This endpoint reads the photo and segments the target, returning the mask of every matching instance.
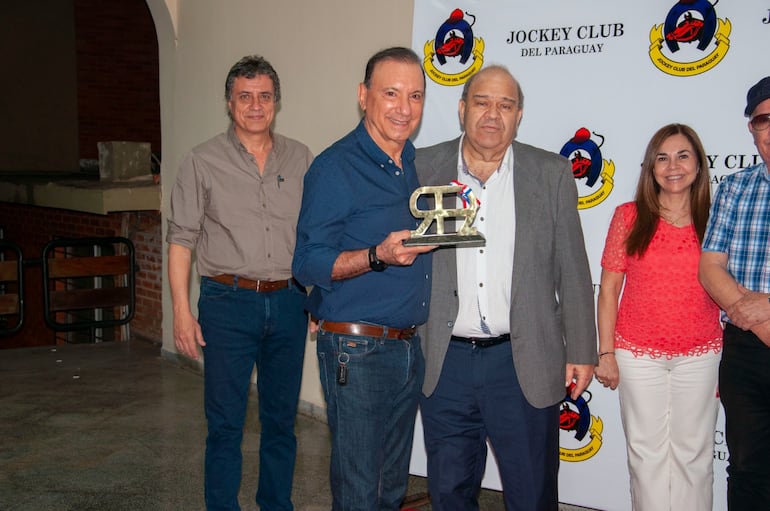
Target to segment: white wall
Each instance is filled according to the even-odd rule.
[[[357,85],[362,80],[367,59],[378,50],[393,45],[409,46],[411,42],[413,1],[380,2],[373,0],[329,0],[322,2],[294,0],[275,1],[259,0],[146,0],[154,18],[159,39],[161,112],[164,154],[162,170],[163,216],[169,214],[169,196],[181,158],[193,146],[224,130],[227,125],[223,95],[225,77],[230,67],[242,56],[256,53],[265,56],[275,67],[281,80],[283,100],[275,125],[276,131],[304,142],[317,154],[356,125],[359,118],[356,96]],[[324,406],[318,373],[314,342],[307,345],[305,371],[300,399],[304,408],[317,412]],[[170,293],[164,278],[163,321],[163,351],[175,354]],[[193,275],[193,304],[197,301],[198,275]]]

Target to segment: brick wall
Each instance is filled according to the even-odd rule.
[[[161,154],[159,91],[159,62],[157,37],[153,20],[145,0],[73,0],[74,8],[77,68],[79,148],[80,158],[97,159],[97,142],[118,140],[151,142],[152,153]]]
[[[136,291],[137,295],[136,314],[131,323],[132,334],[160,343],[162,339],[162,254],[163,246],[161,228],[161,216],[159,212],[141,212],[130,214],[128,237],[134,243],[136,262],[140,270],[136,277]]]
[[[161,155],[158,43],[153,20],[145,0],[70,0],[73,4],[76,46],[79,156],[82,160],[98,158],[97,142],[114,140],[149,141],[153,153]],[[162,257],[161,220],[159,212],[136,212],[99,215],[62,210],[19,205],[0,202],[0,226],[5,230],[5,238],[20,245],[25,258],[39,258],[44,245],[54,237],[117,236],[124,235],[135,243],[137,263],[141,271],[137,274],[137,313],[130,326],[132,335],[139,336],[158,342],[162,342],[161,325],[162,305],[161,301]],[[44,325],[42,313],[41,274],[39,266],[25,270],[26,304],[27,315],[23,331],[11,338],[0,338],[0,348],[27,345],[48,345],[54,342],[54,333]]]
[[[162,251],[160,212],[130,212],[101,215],[0,202],[0,227],[4,229],[5,239],[16,243],[20,246],[25,259],[41,258],[43,245],[56,237],[124,236],[134,242],[136,262],[139,268],[136,278],[136,314],[130,325],[131,334],[157,342],[162,342],[161,320],[162,312],[161,282],[162,266]],[[27,267],[24,274],[25,284],[25,325],[16,336],[0,338],[0,348],[55,344],[54,332],[45,325],[43,318],[42,278],[40,265]]]

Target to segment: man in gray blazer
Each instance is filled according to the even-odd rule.
[[[514,141],[522,115],[523,95],[516,79],[503,66],[490,66],[478,72],[466,82],[459,105],[459,117],[465,133],[459,138],[417,151],[416,164],[421,185],[444,185],[455,179],[470,186],[481,203],[475,225],[486,237],[485,247],[441,248],[434,253],[431,311],[423,332],[426,374],[421,405],[428,465],[428,484],[434,510],[475,510],[486,461],[486,439],[490,441],[498,463],[507,510],[545,511],[558,509],[559,404],[568,391],[576,399],[590,383],[597,358],[592,284],[578,212],[576,186],[567,160],[558,155]]]

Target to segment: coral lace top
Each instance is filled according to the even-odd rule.
[[[700,247],[694,226],[677,227],[661,220],[643,257],[627,256],[625,248],[625,241],[636,216],[636,203],[630,202],[621,205],[616,209],[609,228],[601,263],[604,270],[625,273],[625,282],[619,307],[615,331],[615,347],[632,351],[635,356],[646,355],[652,358],[699,355],[709,351],[720,352],[722,344],[722,330],[719,320],[719,308],[702,287],[697,278]]]

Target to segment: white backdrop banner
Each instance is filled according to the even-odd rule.
[[[666,124],[677,121],[694,127],[708,152],[713,188],[728,174],[759,162],[743,113],[747,89],[770,72],[767,54],[770,43],[770,2],[766,0],[692,0],[686,1],[550,0],[544,3],[520,0],[481,0],[471,1],[415,0],[412,47],[423,59],[428,78],[424,116],[414,144],[422,148],[460,135],[457,107],[464,81],[485,64],[505,64],[519,81],[525,96],[523,119],[517,139],[562,154],[571,160],[579,195],[579,206],[595,289],[598,293],[601,254],[613,208],[633,198],[643,152],[654,131]],[[578,402],[563,402],[561,439],[560,501],[606,510],[630,510],[630,500],[624,438],[619,416],[617,393],[593,384]],[[714,510],[726,509],[726,447],[723,436],[724,421],[721,409],[715,432],[714,461]],[[411,467],[414,474],[425,475],[425,457],[419,418]],[[501,489],[496,466],[491,459],[484,482],[485,487]]]

